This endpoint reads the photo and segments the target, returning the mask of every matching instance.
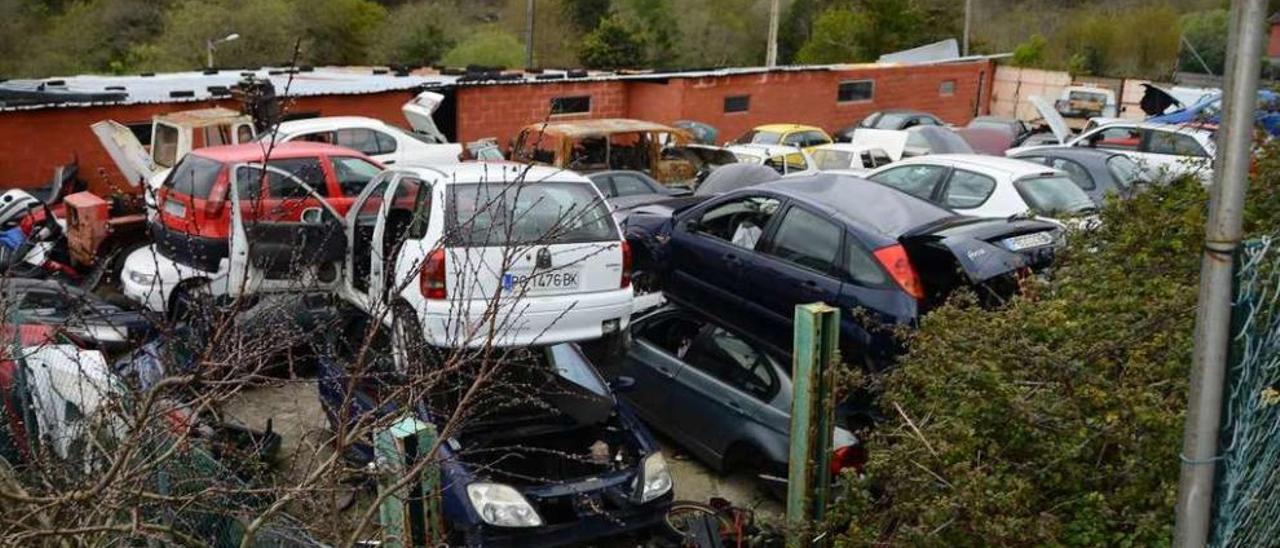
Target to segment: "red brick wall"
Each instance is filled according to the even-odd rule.
[[[188,103],[150,104],[55,108],[0,112],[0,188],[27,188],[43,186],[52,178],[55,167],[79,158],[80,178],[90,183],[91,191],[107,196],[114,190],[126,191],[130,188],[90,128],[93,122],[110,119],[123,123],[148,122],[154,114],[218,106],[234,109],[239,108],[236,102],[228,100]],[[402,126],[406,124],[400,111],[401,106],[414,96],[408,92],[390,92],[358,96],[328,96],[299,98],[286,108],[291,112],[317,111],[325,115],[359,115],[379,118]]]
[[[1280,23],[1272,23],[1270,27],[1269,43],[1268,45],[1267,56],[1273,58],[1280,58]]]
[[[487,137],[497,137],[504,149],[524,126],[546,120],[564,120],[627,117],[626,83],[618,81],[597,82],[564,82],[531,84],[463,87],[456,90],[458,141],[463,143]],[[549,119],[551,100],[556,97],[582,96],[591,95],[591,112],[587,114],[561,115]]]

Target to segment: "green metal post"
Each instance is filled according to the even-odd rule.
[[[796,306],[794,321],[793,366],[793,390],[787,496],[788,548],[800,548],[814,545],[812,526],[823,519],[830,483],[830,464],[834,415],[834,370],[838,358],[839,310],[821,303]]]
[[[435,546],[444,541],[440,496],[440,473],[437,465],[431,464],[422,468],[418,481],[384,498],[380,510],[380,521],[382,528],[382,546],[392,548],[406,548],[414,546]],[[434,426],[408,416],[376,436],[374,449],[377,461],[389,465],[390,471],[379,478],[379,494],[385,493],[402,478],[402,474],[413,467],[419,459],[426,457],[437,436]]]

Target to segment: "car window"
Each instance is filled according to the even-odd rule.
[[[1015,188],[1026,203],[1033,211],[1047,215],[1079,213],[1094,207],[1092,200],[1072,181],[1066,177],[1054,175],[1050,176],[1022,179],[1014,183]]]
[[[328,190],[324,173],[319,158],[310,158],[278,159],[269,161],[267,165],[288,172],[313,189],[319,196],[328,196]],[[269,176],[267,180],[267,196],[272,197],[287,198],[308,196],[306,190],[295,183],[286,183],[281,176]]]
[[[1067,173],[1068,177],[1079,186],[1082,190],[1092,190],[1096,187],[1095,182],[1092,177],[1084,166],[1075,161],[1063,158],[1050,158],[1046,165],[1061,170]]]
[[[1048,165],[1049,160],[1045,157],[1041,156],[1017,156],[1016,159],[1024,161],[1036,163],[1044,165]]]
[[[833,271],[842,240],[843,230],[833,223],[800,207],[791,207],[786,213],[766,253],[789,263],[823,273],[828,273]]]
[[[765,144],[769,145],[778,144],[781,137],[780,133],[755,130],[748,131],[738,138],[735,142],[739,144]]]
[[[374,131],[378,147],[381,154],[385,154],[394,153],[398,147],[395,138],[385,133]]]
[[[942,125],[938,120],[932,117],[926,116],[922,116],[917,119],[918,126],[919,125],[938,126]]]
[[[373,178],[381,171],[379,167],[361,158],[351,157],[331,157],[330,162],[343,196],[353,197],[359,195]]]
[[[703,213],[697,224],[697,231],[747,249],[754,249],[759,241],[764,229],[781,204],[778,199],[762,196],[753,196],[734,200],[714,206]]]
[[[583,183],[540,181],[536,184],[516,185],[501,183],[459,183],[449,185],[449,200],[447,210],[448,243],[452,246],[497,246],[509,244],[559,244],[615,241],[619,239],[618,229],[605,205],[593,188]]]
[[[817,168],[821,170],[840,169],[847,169],[851,167],[854,152],[832,149],[820,149],[815,151],[812,155],[813,160]]]
[[[869,179],[895,188],[912,195],[926,200],[931,199],[934,189],[947,172],[947,168],[939,166],[919,164],[894,168],[872,175]]]
[[[647,323],[642,329],[639,335],[641,339],[645,340],[661,348],[671,355],[681,359],[685,357],[694,339],[706,323],[696,319],[680,314],[670,314]]]
[[[595,187],[596,187],[605,198],[612,198],[616,196],[611,176],[595,176],[590,179]]]
[[[171,172],[163,185],[173,191],[198,199],[208,199],[223,167],[222,163],[193,154],[187,154]]]
[[[852,234],[846,234],[845,240],[846,244],[842,267],[844,274],[851,280],[857,283],[870,286],[877,286],[887,283],[887,278],[880,264],[856,239]]]
[[[822,145],[832,142],[829,138],[821,132],[815,131],[809,131],[805,133],[806,138],[802,146],[809,147]]]
[[[986,201],[995,188],[996,184],[995,180],[985,175],[963,170],[955,170],[949,180],[943,200],[943,204],[952,208],[963,209],[977,207]]]
[[[1181,133],[1162,131],[1153,131],[1147,147],[1148,152],[1158,154],[1199,157],[1209,157],[1203,148],[1192,136]]]
[[[881,129],[904,129],[909,126],[905,125],[909,119],[909,115],[898,113],[884,113],[875,121],[873,127]]]
[[[872,149],[871,152],[872,164],[864,167],[877,168],[892,163],[891,157],[884,151],[880,149]]]
[[[336,145],[356,150],[368,155],[376,155],[381,153],[378,142],[376,132],[363,128],[344,128],[336,131]]]
[[[631,174],[619,173],[612,176],[616,196],[627,196],[651,194],[655,192],[646,182]]]
[[[1115,150],[1127,150],[1134,151],[1138,150],[1142,137],[1142,132],[1139,128],[1127,127],[1107,127],[1092,134],[1087,138],[1086,145],[1096,148]]]
[[[805,133],[799,132],[793,132],[785,136],[782,141],[782,144],[790,146],[804,146],[807,141],[807,137]]]
[[[1134,184],[1143,179],[1143,172],[1139,165],[1131,159],[1126,156],[1117,154],[1108,159],[1106,163],[1108,170],[1116,184],[1123,189],[1128,189]]]
[[[767,357],[741,338],[718,326],[708,326],[693,342],[683,361],[691,366],[716,378],[736,389],[765,402],[774,392],[777,382]]]

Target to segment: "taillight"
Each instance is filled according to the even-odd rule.
[[[919,277],[910,261],[905,249],[900,243],[878,249],[874,253],[875,257],[888,271],[895,281],[903,290],[916,299],[924,299],[924,289]]]
[[[443,248],[438,248],[428,255],[420,270],[420,292],[425,299],[439,300],[447,298],[446,289],[445,252]]]
[[[629,243],[624,239],[621,244],[622,256],[622,271],[620,288],[628,288],[631,284],[632,260],[632,253]]]
[[[836,476],[843,470],[850,467],[860,474],[866,465],[867,455],[865,450],[862,446],[850,445],[835,449],[830,462],[830,470],[832,476]]]

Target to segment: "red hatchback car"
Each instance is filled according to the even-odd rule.
[[[379,163],[357,151],[327,144],[310,142],[277,143],[270,151],[263,142],[198,149],[188,154],[176,165],[158,193],[158,225],[153,232],[162,254],[194,268],[213,271],[228,252],[228,239],[231,228],[231,209],[228,205],[232,166],[242,165],[241,170],[251,170],[253,175],[239,174],[242,218],[246,221],[269,223],[300,223],[307,210],[321,209],[321,197],[341,215],[345,215],[354,199],[383,168]],[[305,191],[298,180],[315,190],[315,195]],[[267,168],[265,176],[261,167],[265,159]]]

